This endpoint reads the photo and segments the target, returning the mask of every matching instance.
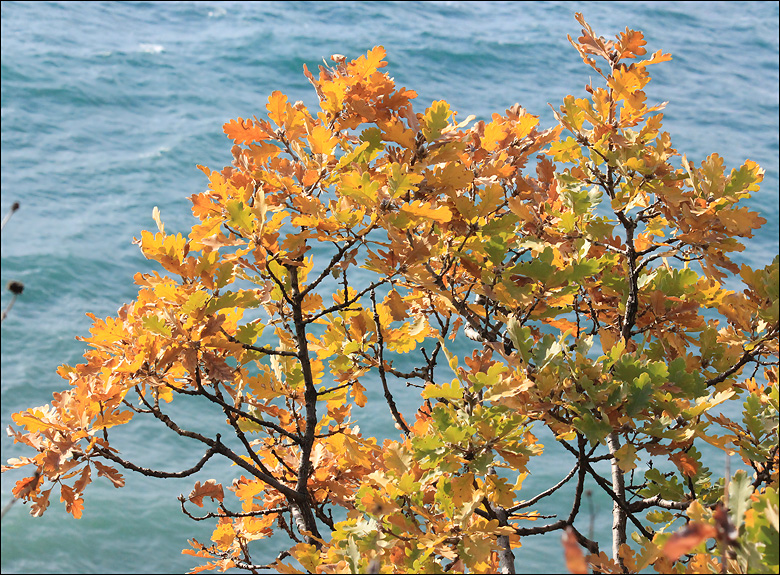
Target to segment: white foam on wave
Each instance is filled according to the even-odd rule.
[[[138,46],[139,51],[145,53],[157,54],[164,51],[164,46],[156,44],[141,43]]]

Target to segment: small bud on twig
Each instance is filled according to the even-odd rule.
[[[24,283],[17,281],[12,281],[7,284],[7,288],[13,295],[11,300],[6,308],[2,313],[2,318],[1,316],[0,321],[4,321],[13,306],[18,295],[22,294],[24,289]]]
[[[7,286],[7,289],[15,295],[19,295],[23,293],[24,287],[24,283],[17,281],[10,281]]]
[[[11,207],[9,211],[3,219],[1,224],[0,225],[0,230],[5,227],[6,224],[10,219],[14,212],[18,210],[20,206],[19,202],[14,202]]]

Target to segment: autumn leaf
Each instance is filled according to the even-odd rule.
[[[210,479],[202,484],[200,482],[196,482],[192,490],[188,496],[188,500],[199,507],[203,507],[203,498],[206,497],[222,502],[224,498],[224,494],[222,485],[217,483],[215,479]]]
[[[274,91],[271,95],[266,106],[269,118],[278,126],[283,127],[287,118],[287,97],[281,91]]]
[[[374,73],[377,69],[385,66],[386,62],[382,61],[386,54],[385,49],[381,46],[377,46],[367,52],[364,56],[360,56],[357,60],[350,62],[348,67],[351,74],[358,77],[362,78]]]
[[[125,483],[123,476],[115,469],[109,466],[103,464],[93,458],[90,463],[98,469],[98,476],[103,476],[109,479],[113,484],[115,488],[123,487]]]
[[[714,526],[702,522],[690,521],[684,528],[676,532],[663,544],[662,551],[668,560],[675,561],[681,556],[689,553],[708,539],[716,536],[716,530]]]
[[[625,33],[620,33],[618,45],[617,47],[619,59],[626,58],[633,58],[646,54],[644,35],[640,32],[626,28]]]
[[[66,511],[72,514],[77,519],[81,517],[84,506],[84,502],[77,492],[76,492],[70,487],[64,484],[61,484],[61,501],[66,503]]]
[[[589,569],[581,548],[577,542],[573,529],[568,526],[562,533],[562,543],[564,550],[564,558],[566,566],[570,573],[577,574],[584,574],[589,573]]]
[[[670,455],[669,457],[686,476],[691,477],[695,476],[699,467],[699,463],[687,454],[683,452],[678,452]]]
[[[271,136],[261,127],[253,123],[252,119],[245,119],[238,118],[225,124],[223,129],[226,135],[237,144],[249,144],[253,142],[260,142]]]
[[[312,153],[319,154],[330,155],[337,143],[337,139],[334,137],[332,132],[326,126],[318,125],[313,128],[308,138]]]
[[[423,135],[428,142],[436,140],[441,134],[443,129],[447,126],[449,117],[451,113],[448,102],[443,101],[434,101],[426,111],[421,128]]]
[[[420,201],[402,206],[401,211],[402,212],[416,218],[420,218],[444,223],[449,222],[452,218],[452,212],[445,206],[433,208]]]

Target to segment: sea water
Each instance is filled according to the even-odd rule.
[[[675,147],[697,164],[714,151],[732,168],[751,158],[767,170],[762,190],[746,203],[769,221],[738,258],[752,266],[765,266],[778,252],[778,4],[774,2],[369,2],[224,2],[126,3],[2,2],[2,215],[15,200],[22,204],[2,235],[2,286],[13,278],[26,286],[2,328],[2,428],[21,409],[44,404],[67,384],[54,373],[60,363],[78,364],[86,346],[73,337],[88,334],[88,311],[104,318],[135,297],[134,273],[156,269],[130,240],[153,226],[152,207],[159,206],[168,231],[187,233],[193,221],[188,197],[207,188],[197,163],[219,170],[231,162],[230,145],[221,128],[230,119],[263,115],[268,95],[276,89],[313,107],[317,100],[301,69],[305,62],[311,70],[335,52],[353,59],[378,44],[387,48],[388,72],[398,83],[419,93],[414,108],[420,112],[434,100],[445,99],[464,118],[471,113],[484,120],[517,102],[541,118],[541,127],[554,125],[549,103],[557,107],[567,93],[585,97],[584,84],[600,80],[566,40],[580,34],[573,13],[581,11],[597,32],[610,38],[627,27],[644,31],[649,51],[671,52],[674,60],[650,68],[649,102],[670,101],[663,114]],[[212,460],[197,479],[156,480],[125,472],[127,485],[118,491],[100,477],[86,491],[84,517],[74,521],[55,497],[43,518],[32,518],[23,504],[16,504],[2,521],[2,571],[35,573],[187,572],[199,560],[179,553],[191,537],[208,543],[214,521],[195,522],[182,515],[176,496],[189,493],[195,480],[215,477],[229,485],[237,470]],[[157,422],[140,420],[129,433],[113,433],[124,456],[144,466],[175,471],[191,467],[203,455],[200,446],[172,435]],[[559,534],[526,538],[516,553],[520,572],[558,572],[564,569]],[[525,485],[529,498],[560,480],[574,462],[552,450],[535,461]],[[380,390],[369,389],[369,405],[354,412],[367,434],[388,437],[395,433]],[[610,501],[594,490],[595,535],[609,551]],[[550,499],[538,508],[542,514],[567,516],[571,499],[570,490]],[[253,559],[270,562],[287,544],[282,536],[262,543]],[[2,460],[31,453],[3,435]],[[393,390],[409,418],[415,397],[400,385]],[[1,505],[23,472],[3,473]],[[587,533],[590,516],[585,508],[577,527]],[[724,463],[719,459],[707,464],[717,471]],[[11,295],[2,291],[3,309]]]

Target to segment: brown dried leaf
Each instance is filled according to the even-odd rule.
[[[715,537],[717,534],[715,527],[706,523],[691,521],[687,526],[672,535],[665,543],[662,550],[663,553],[669,561],[675,561],[681,556],[690,552],[707,539]]]
[[[224,498],[224,494],[222,485],[217,483],[215,479],[211,479],[203,483],[197,482],[188,497],[189,501],[190,501],[199,507],[203,507],[203,503],[202,501],[204,497],[209,497],[220,502],[222,502]]]

